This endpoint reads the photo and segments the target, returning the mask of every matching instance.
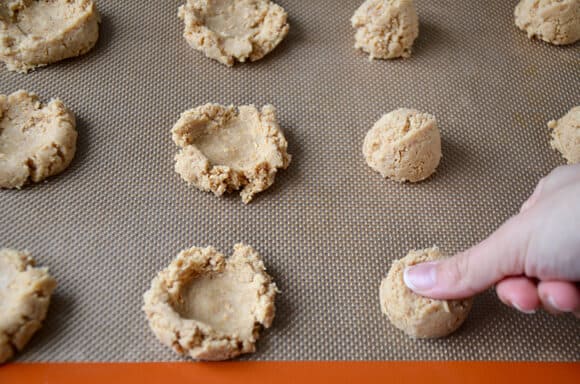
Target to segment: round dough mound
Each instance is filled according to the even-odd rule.
[[[192,48],[204,52],[206,56],[229,66],[233,65],[235,61],[244,62],[248,59],[255,61],[260,59],[275,48],[282,41],[289,31],[289,25],[287,21],[287,14],[283,8],[269,0],[187,0],[186,4],[179,8],[178,17],[185,22],[184,37]]]
[[[434,116],[411,109],[398,109],[383,116],[367,133],[363,146],[363,153],[368,165],[383,176],[402,182],[406,181],[415,182],[424,180],[434,173],[441,159],[441,139],[439,130]]]
[[[278,169],[286,169],[292,157],[287,153],[287,142],[277,123],[274,106],[265,105],[260,112],[253,106],[229,107],[213,104],[207,104],[184,112],[172,130],[174,142],[183,149],[175,156],[176,163],[175,169],[184,180],[205,191],[210,191],[220,197],[223,193],[243,188],[240,194],[244,203],[249,203],[254,195],[270,187],[273,183]]]
[[[49,306],[51,295],[56,286],[56,282],[48,273],[47,268],[34,268],[34,261],[27,253],[9,249],[0,249],[0,364],[11,358],[17,351],[21,351],[36,331],[41,327]]]
[[[458,300],[435,300],[420,296],[411,291],[405,284],[403,280],[403,272],[406,267],[425,262],[437,260],[444,258],[437,247],[428,249],[411,251],[407,256],[394,262],[386,278],[381,282],[380,291],[380,303],[382,312],[387,315],[393,325],[412,337],[423,338],[433,338],[446,336],[458,329],[467,317],[472,305],[472,299]]]
[[[515,23],[518,28],[526,32],[529,38],[537,38],[556,45],[561,45],[572,44],[580,39],[580,0],[521,0],[515,9]]]
[[[553,120],[548,123],[548,127],[553,130],[551,144],[552,148],[557,149],[563,156],[569,164],[573,164],[580,163],[580,106],[576,106],[570,110],[567,114],[558,120]]]
[[[371,58],[390,59],[410,56],[412,46],[419,33],[419,21],[413,0],[366,0],[355,12],[351,20],[352,26],[356,29],[355,40],[355,49],[359,48],[368,53]]]
[[[270,328],[275,314],[275,296],[278,288],[266,272],[261,257],[251,246],[236,243],[233,255],[228,259],[211,247],[203,248],[193,247],[180,253],[175,260],[152,281],[151,288],[144,295],[144,307],[151,329],[162,343],[173,348],[177,353],[201,360],[224,360],[246,353],[254,352],[261,327]]]
[[[100,17],[92,0],[40,0],[36,1],[22,0],[12,0],[0,14],[0,60],[5,62],[7,69],[24,73],[34,68],[86,53],[93,47],[98,39]]]
[[[60,173],[69,165],[75,154],[77,134],[74,115],[68,110],[60,100],[52,100],[46,105],[42,104],[36,95],[25,91],[18,91],[8,96],[0,94],[0,188],[19,188],[29,181],[39,182],[52,175]]]

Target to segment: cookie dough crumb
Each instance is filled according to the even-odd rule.
[[[228,66],[232,66],[236,62],[255,61],[260,59],[275,48],[282,41],[289,31],[289,25],[287,21],[287,14],[283,8],[269,0],[187,0],[186,4],[179,8],[178,17],[185,22],[184,37],[191,47],[202,52],[208,57],[216,60]]]
[[[412,46],[419,33],[419,21],[413,0],[366,0],[356,11],[351,20],[352,26],[356,29],[355,38],[355,47],[369,53],[369,58],[390,59],[401,57],[406,58],[410,56]]]
[[[576,106],[570,110],[567,114],[558,120],[553,120],[548,123],[548,127],[552,130],[552,134],[551,147],[559,151],[563,156],[567,160],[568,164],[573,164],[580,163],[580,106]]]
[[[25,73],[34,68],[84,54],[92,48],[98,39],[100,18],[94,2],[90,0],[40,0],[36,1],[22,0],[13,0],[0,9],[0,61],[4,62],[8,70]]]
[[[35,263],[28,253],[6,248],[0,250],[0,364],[12,358],[15,353],[22,350],[33,335],[41,327],[49,306],[51,295],[56,286],[56,282],[49,274],[47,269],[34,267]]]
[[[383,176],[401,182],[407,181],[414,182],[424,180],[434,173],[441,159],[441,139],[439,130],[434,116],[411,109],[401,108],[386,114],[370,129],[365,138],[363,146],[363,154],[368,165]]]
[[[77,131],[74,115],[68,110],[60,100],[53,100],[46,104],[41,103],[37,95],[22,90],[9,95],[0,95],[0,188],[19,188],[28,182],[39,182],[66,169],[72,160],[76,150]]]
[[[241,354],[254,352],[260,329],[270,327],[275,315],[275,296],[278,290],[271,277],[267,274],[261,257],[251,246],[236,243],[233,255],[227,259],[212,247],[203,248],[193,247],[178,254],[177,258],[152,281],[151,287],[144,295],[144,308],[151,328],[161,343],[171,347],[179,354],[202,360],[223,360],[232,358]]]
[[[574,43],[580,39],[580,0],[521,0],[515,9],[514,13],[516,26],[527,34],[530,39],[535,37],[552,44],[559,45],[565,45]]]
[[[242,188],[240,195],[244,203],[249,203],[256,194],[270,187],[273,183],[278,169],[287,169],[292,157],[287,153],[287,142],[277,123],[275,107],[266,104],[259,112],[254,106],[228,107],[215,104],[207,104],[182,113],[181,117],[172,130],[174,142],[182,149],[175,157],[175,170],[184,180],[205,191],[211,191],[217,196]]]
[[[405,284],[403,280],[403,272],[406,267],[425,262],[438,260],[444,258],[437,247],[427,249],[410,251],[407,256],[394,262],[386,277],[381,283],[379,295],[381,310],[389,319],[393,325],[412,337],[419,338],[434,338],[447,336],[459,328],[467,317],[472,305],[472,299],[456,300],[435,300],[420,296],[411,291]]]
[[[5,0],[0,3],[0,23],[3,20],[7,21],[14,20],[18,12],[22,10],[31,4],[33,0]]]

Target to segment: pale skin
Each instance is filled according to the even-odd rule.
[[[409,288],[421,295],[437,299],[458,299],[472,296],[495,285],[497,295],[503,303],[525,313],[532,313],[541,308],[555,314],[573,313],[580,318],[580,164],[558,167],[539,182],[533,193],[522,206],[519,213],[512,217],[486,239],[469,249],[443,261],[423,263],[406,269],[404,275],[405,282]]]

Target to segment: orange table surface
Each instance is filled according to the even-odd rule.
[[[156,383],[185,380],[189,382],[218,383],[257,383],[264,382],[280,384],[289,383],[325,383],[392,382],[397,384],[422,382],[431,384],[442,383],[527,383],[571,383],[580,381],[580,363],[501,362],[451,362],[429,361],[397,362],[233,362],[211,363],[11,363],[0,367],[0,384],[53,383],[57,384],[80,383],[86,384],[99,383]]]

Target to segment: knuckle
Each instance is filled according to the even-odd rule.
[[[446,280],[450,284],[454,285],[458,288],[467,280],[466,278],[469,274],[469,257],[470,251],[468,250],[452,258],[447,260],[444,264],[446,266],[444,271]]]

